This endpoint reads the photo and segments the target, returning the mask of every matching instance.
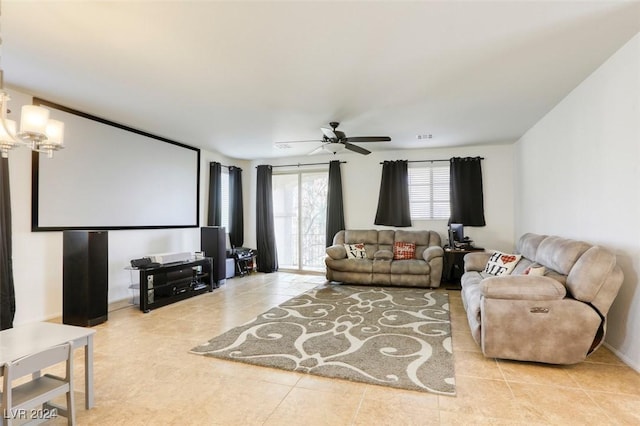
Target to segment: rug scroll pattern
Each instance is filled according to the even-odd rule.
[[[340,285],[323,285],[300,295],[258,316],[255,320],[227,332],[193,349],[193,353],[282,369],[400,388],[450,395],[455,395],[455,386],[448,299],[447,293],[427,289],[405,288],[388,288]]]

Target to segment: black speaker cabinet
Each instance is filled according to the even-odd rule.
[[[108,233],[104,231],[63,231],[63,323],[80,326],[93,326],[106,321],[108,316]]]
[[[213,258],[213,278],[217,287],[219,282],[226,279],[226,231],[225,227],[219,227],[214,226],[210,227],[201,227],[201,249],[204,253],[205,257],[209,257]]]

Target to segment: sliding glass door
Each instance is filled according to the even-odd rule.
[[[281,174],[274,174],[272,180],[273,185],[274,217],[279,268],[290,269],[313,270],[324,270],[327,186],[328,182],[328,173],[324,171],[300,172]]]

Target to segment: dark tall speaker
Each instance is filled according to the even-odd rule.
[[[72,325],[85,326],[93,326],[106,321],[108,316],[108,233],[104,231],[63,231],[63,323]]]
[[[225,227],[211,226],[213,227],[201,227],[201,249],[206,257],[210,257],[213,258],[213,278],[217,287],[220,282],[226,278],[226,231]]]

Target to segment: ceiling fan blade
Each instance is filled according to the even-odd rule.
[[[386,136],[370,136],[366,137],[350,137],[346,138],[346,142],[387,142],[391,141],[391,138]]]
[[[321,130],[323,132],[324,136],[330,139],[339,139],[334,131],[334,130],[322,127]]]
[[[363,148],[353,144],[347,142],[345,143],[344,144],[346,149],[356,152],[360,154],[367,155],[371,153],[369,150]]]

